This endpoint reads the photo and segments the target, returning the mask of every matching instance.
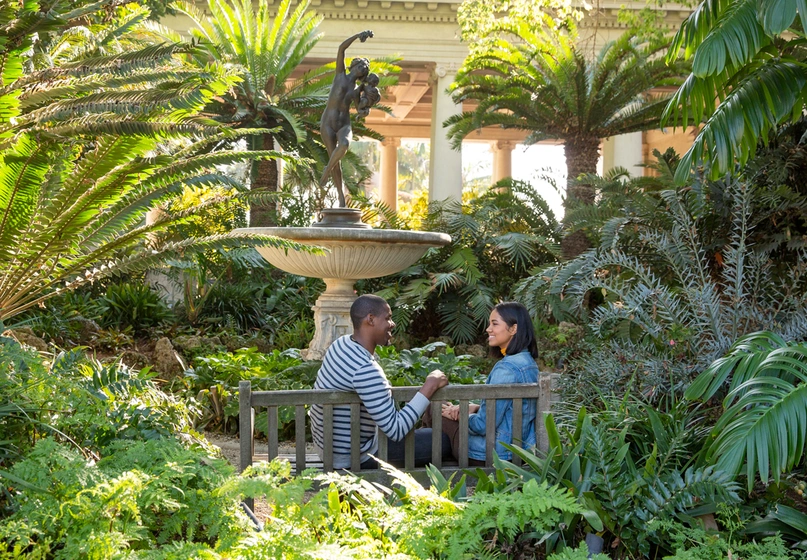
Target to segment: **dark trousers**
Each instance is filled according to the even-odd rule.
[[[432,454],[432,428],[421,428],[414,431],[415,439],[415,467],[422,467],[431,462]],[[397,442],[390,440],[388,442],[388,458],[387,462],[397,467],[403,467],[405,458],[405,439]],[[450,451],[450,441],[444,432],[442,444],[443,457],[448,458]],[[361,469],[375,469],[379,468],[378,462],[371,458],[364,461],[361,465]]]
[[[459,422],[442,416],[443,448],[443,455],[445,458],[446,452],[446,441],[450,444],[451,456],[459,461]],[[427,409],[423,416],[423,424],[427,426],[431,426],[431,404]],[[469,457],[468,462],[469,466],[485,466],[485,462]]]

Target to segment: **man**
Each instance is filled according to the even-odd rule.
[[[391,440],[388,449],[388,461],[394,464],[403,464],[404,454],[403,439],[429,405],[431,397],[438,389],[447,385],[449,381],[443,372],[436,370],[429,374],[419,392],[399,411],[392,398],[390,384],[374,355],[376,345],[390,345],[394,326],[389,305],[384,299],[373,295],[362,295],[354,302],[350,311],[354,334],[340,337],[328,348],[313,388],[356,392],[361,399],[360,445],[362,469],[377,468],[377,463],[369,455],[377,453],[378,441],[376,432],[378,427]],[[334,468],[350,468],[350,406],[333,406],[333,446]],[[415,463],[420,467],[431,460],[431,429],[416,430]],[[323,426],[322,405],[312,405],[310,412],[313,441],[321,453],[323,448]],[[450,450],[450,445],[443,444],[443,450]]]

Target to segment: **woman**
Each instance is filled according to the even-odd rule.
[[[533,326],[526,307],[516,302],[504,302],[495,306],[490,315],[487,331],[491,355],[499,359],[486,380],[486,384],[537,383],[539,371],[536,363],[537,347]],[[523,399],[522,404],[522,441],[512,442],[513,400],[496,399],[496,438],[495,451],[501,459],[511,459],[512,453],[503,447],[502,443],[515,444],[525,448],[536,445],[536,438],[534,426],[537,404],[534,399]],[[487,409],[485,401],[480,405],[470,403],[468,456],[470,465],[485,465],[485,437]],[[459,406],[445,403],[442,410],[442,430],[450,437],[453,457],[458,458],[459,436]]]

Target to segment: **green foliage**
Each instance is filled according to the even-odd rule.
[[[557,553],[552,554],[547,557],[547,560],[610,560],[609,556],[601,553],[589,555],[589,551],[585,542],[581,542],[578,548],[573,549],[568,547]]]
[[[668,522],[659,524],[668,535],[673,544],[674,555],[664,557],[664,560],[722,560],[726,558],[745,558],[757,560],[791,560],[797,558],[788,551],[780,537],[765,538],[760,542],[753,542],[744,543],[725,538],[719,534],[708,533],[700,528],[684,527],[676,523]]]
[[[222,496],[217,489],[233,470],[221,459],[215,459],[202,452],[184,449],[178,442],[168,439],[143,442],[116,442],[106,449],[107,457],[96,462],[51,439],[45,439],[38,443],[27,457],[13,466],[7,478],[27,481],[15,491],[15,513],[0,524],[0,539],[7,544],[11,558],[24,551],[30,557],[45,557],[57,559],[84,558],[109,558],[129,550],[149,550],[178,539],[211,545],[245,526],[235,501]]]
[[[527,183],[509,180],[466,204],[451,202],[432,202],[423,225],[424,230],[445,232],[452,236],[452,243],[440,249],[430,249],[418,263],[398,274],[393,282],[375,283],[364,284],[368,289],[391,301],[397,332],[407,332],[422,340],[438,335],[448,336],[456,343],[474,342],[481,335],[494,303],[509,297],[512,287],[532,267],[556,260],[560,230],[552,212],[534,188]],[[394,227],[406,226],[393,220]]]
[[[546,482],[539,483],[535,480],[528,480],[515,493],[476,494],[463,510],[460,522],[449,537],[446,553],[449,558],[460,557],[466,554],[478,555],[484,553],[517,554],[531,550],[549,534],[556,531],[564,515],[579,514],[582,510],[571,493],[558,487],[549,487]]]
[[[758,3],[741,0],[712,1],[708,0],[698,5],[676,34],[667,57],[668,61],[677,60],[682,53],[685,58],[692,58],[692,72],[671,100],[665,111],[663,124],[686,126],[704,124],[690,149],[684,157],[675,178],[681,183],[685,181],[691,168],[705,160],[708,165],[707,171],[713,179],[732,170],[736,161],[743,165],[754,153],[758,140],[766,140],[768,134],[782,123],[795,122],[802,118],[807,82],[802,71],[804,57],[802,33],[806,16],[804,5],[792,0]]]
[[[379,363],[393,386],[414,386],[421,385],[432,371],[438,369],[447,375],[451,383],[484,383],[484,376],[480,377],[479,370],[471,366],[472,355],[456,355],[453,348],[447,347],[445,343],[435,342],[420,348],[406,349],[399,351],[392,346],[379,347],[375,350],[379,357]]]
[[[748,524],[746,531],[749,535],[778,536],[790,542],[794,548],[807,551],[807,514],[803,512],[783,504],[776,504],[764,517]],[[804,490],[804,482],[801,483],[802,497]]]
[[[108,286],[105,294],[101,298],[104,308],[101,318],[102,325],[120,328],[131,327],[135,333],[141,333],[171,318],[172,314],[158,294],[147,285],[140,283],[127,282],[118,284],[112,284]]]
[[[228,352],[196,357],[191,368],[185,372],[187,388],[205,407],[199,420],[200,425],[227,430],[229,426],[236,428],[239,414],[238,383],[242,380],[250,380],[254,390],[291,390],[312,388],[319,362],[302,362],[298,350],[293,349],[282,351],[276,350],[268,354],[258,352],[256,348],[238,350],[234,353]],[[281,407],[278,414],[281,433],[287,435],[292,427],[294,416],[294,407]],[[267,430],[266,411],[256,417],[255,427],[264,434]]]
[[[722,403],[723,413],[712,430],[711,441],[705,450],[705,461],[716,464],[717,468],[733,474],[744,472],[750,492],[758,473],[763,483],[768,484],[769,476],[778,483],[782,473],[787,472],[803,462],[807,427],[807,344],[789,343],[768,331],[740,337],[725,357],[717,360],[698,377],[687,390],[686,397],[693,399],[709,399],[717,393],[727,393]]]
[[[599,216],[592,212],[586,217],[593,230],[599,229],[599,246],[560,266],[534,271],[532,277],[520,282],[515,295],[538,316],[550,311],[560,320],[586,321],[595,339],[602,342],[592,352],[573,362],[574,375],[567,378],[568,397],[589,403],[598,399],[599,392],[620,394],[630,388],[654,400],[671,391],[680,391],[700,372],[728,351],[732,343],[744,334],[768,328],[788,339],[799,339],[807,334],[805,258],[799,242],[791,246],[785,239],[769,235],[783,205],[790,204],[737,178],[713,183],[695,179],[690,187],[660,191],[656,182],[647,190],[638,181],[604,190],[602,194],[615,197],[622,210],[617,210],[606,200]],[[665,153],[658,168],[666,171],[665,183],[674,171],[675,159]],[[631,201],[623,193],[633,192]]]
[[[703,420],[680,403],[669,413],[658,412],[650,406],[634,402],[627,398],[595,416],[582,407],[573,424],[564,430],[564,440],[552,415],[546,418],[550,449],[547,454],[511,448],[524,461],[524,467],[496,458],[496,476],[481,478],[476,491],[491,492],[521,487],[526,481],[548,482],[568,488],[581,506],[580,510],[563,517],[563,526],[547,539],[548,551],[554,550],[561,542],[571,542],[576,531],[586,528],[590,531],[604,531],[603,536],[616,551],[649,553],[651,547],[665,544],[653,527],[656,520],[675,520],[692,526],[695,516],[715,511],[716,503],[739,503],[738,487],[729,475],[710,467],[692,467],[692,458],[702,445],[704,430],[695,428]]]
[[[607,43],[596,56],[588,56],[579,41],[573,20],[538,3],[535,8],[495,14],[496,3],[472,2],[473,7],[486,11],[488,21],[479,30],[476,18],[470,18],[475,42],[450,88],[454,102],[477,101],[477,108],[451,117],[443,123],[455,148],[472,132],[488,125],[528,131],[527,144],[554,138],[565,142],[569,183],[582,173],[592,173],[596,171],[597,149],[600,139],[630,132],[656,128],[669,95],[648,93],[659,86],[679,85],[686,70],[681,63],[673,61],[668,65],[660,55],[668,48],[668,42],[662,38],[641,36],[630,29],[615,41]],[[569,197],[593,203],[593,197],[578,197],[570,188]]]

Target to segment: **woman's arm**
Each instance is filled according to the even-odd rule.
[[[339,73],[344,74],[346,69],[345,62],[345,51],[356,39],[360,39],[361,42],[365,42],[368,38],[373,37],[373,32],[370,30],[365,30],[347,39],[341,43],[338,49],[336,61],[336,72]]]

